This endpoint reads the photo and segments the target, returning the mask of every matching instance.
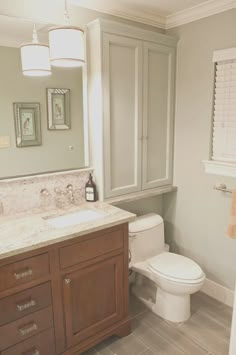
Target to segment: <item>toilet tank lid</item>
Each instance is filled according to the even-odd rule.
[[[150,213],[136,218],[137,219],[130,223],[129,224],[129,233],[134,233],[141,232],[146,230],[151,229],[163,223],[163,220],[161,216],[154,213]]]

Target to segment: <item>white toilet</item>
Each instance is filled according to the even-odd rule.
[[[129,224],[129,230],[130,266],[132,270],[136,272],[136,280],[132,289],[134,294],[144,302],[155,313],[165,319],[174,322],[183,322],[190,318],[190,295],[200,290],[203,285],[205,279],[205,275],[199,265],[190,259],[180,255],[168,252],[169,246],[164,243],[164,223],[162,217],[153,213],[139,217],[133,222]],[[145,281],[146,277],[150,280],[148,285]],[[155,288],[150,285],[154,284]]]

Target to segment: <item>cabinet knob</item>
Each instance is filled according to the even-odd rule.
[[[64,281],[66,285],[70,284],[71,283],[71,279],[69,278],[65,278]]]

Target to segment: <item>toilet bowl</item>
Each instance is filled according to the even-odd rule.
[[[174,322],[184,322],[191,316],[190,307],[190,295],[200,290],[204,283],[205,279],[205,275],[199,265],[190,259],[177,254],[168,252],[164,240],[164,222],[160,215],[150,214],[138,218],[133,222],[129,224],[129,242],[131,257],[130,268],[136,272],[136,280],[132,289],[134,294],[144,302],[155,313],[165,319]],[[154,300],[152,287],[147,287],[144,283],[144,278],[148,278],[156,287]]]

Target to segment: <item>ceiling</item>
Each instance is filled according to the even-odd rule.
[[[78,6],[121,17],[155,26],[167,29],[173,27],[183,24],[227,10],[231,9],[236,7],[236,0],[112,0],[68,0],[73,4]]]
[[[32,41],[33,21],[29,20],[12,17],[4,15],[0,15],[0,45],[3,46],[18,47],[24,43],[28,43]],[[48,43],[48,29],[53,25],[47,24],[48,25],[36,23],[36,26],[40,42]]]
[[[74,3],[80,6],[87,7],[93,9],[98,9],[102,7],[108,11],[112,11],[124,9],[131,10],[137,9],[138,10],[152,13],[153,12],[159,15],[164,16],[170,15],[179,11],[187,9],[199,4],[208,1],[206,0],[117,0],[113,1],[109,0],[73,0]]]
[[[80,13],[79,7],[82,7],[117,16],[139,22],[166,29],[177,26],[227,10],[231,9],[236,7],[236,0],[68,0],[69,4],[69,12],[72,12],[72,6],[77,6]],[[4,46],[17,47],[24,43],[31,42],[33,23],[35,23],[38,32],[39,40],[44,43],[48,43],[48,29],[53,26],[52,22],[48,21],[50,23],[30,19],[30,17],[21,18],[18,14],[13,16],[5,14],[7,11],[0,12],[0,45]],[[57,6],[58,12],[63,14],[64,0],[50,0],[51,8],[57,4],[62,7]],[[33,4],[39,4],[43,9],[42,2],[48,3],[48,0],[35,0]],[[0,0],[6,4],[6,0]],[[59,23],[57,18],[55,24]],[[15,0],[16,5],[19,0]],[[24,0],[28,2],[33,0]],[[50,13],[50,9],[47,11]]]

